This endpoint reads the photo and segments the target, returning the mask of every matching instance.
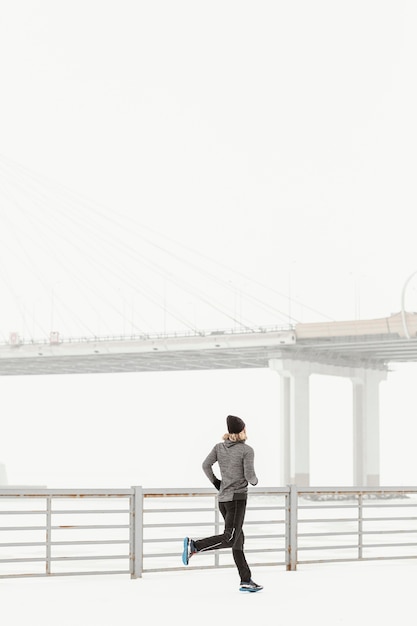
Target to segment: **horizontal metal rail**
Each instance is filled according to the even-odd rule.
[[[223,523],[214,489],[148,489],[134,487],[127,489],[0,489],[0,578],[104,574],[129,574],[134,579],[146,572],[173,571],[183,569],[181,562],[182,541],[185,534],[194,538],[222,533]],[[250,490],[245,522],[245,552],[251,555],[251,566],[268,565],[283,566],[290,571],[307,564],[417,558],[417,487],[361,488],[304,488],[293,486]],[[235,567],[230,550],[209,551],[192,559],[188,570]]]

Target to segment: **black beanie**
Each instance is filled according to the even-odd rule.
[[[227,422],[228,432],[232,434],[237,434],[241,432],[245,428],[245,424],[243,420],[237,416],[229,415],[227,417]]]

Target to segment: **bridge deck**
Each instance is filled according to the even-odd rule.
[[[44,343],[21,343],[17,345],[7,344],[0,346],[0,375],[38,375],[83,373],[102,373],[254,368],[267,368],[270,359],[291,358],[333,365],[387,369],[389,362],[417,362],[417,336],[408,339],[395,332],[380,334],[334,336],[332,329],[327,336],[302,338],[303,332],[297,333],[297,326],[295,330],[241,333],[231,331],[182,337],[171,337],[101,340],[96,338],[91,340]]]

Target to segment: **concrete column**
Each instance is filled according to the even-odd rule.
[[[291,411],[290,415],[291,423],[291,431],[290,435],[291,445],[291,483],[300,486],[309,486],[310,482],[310,428],[309,375],[302,371],[295,371],[291,377]]]
[[[309,383],[310,369],[307,363],[296,361],[286,362],[273,358],[269,363],[270,367],[279,373],[281,378],[281,400],[280,431],[281,435],[280,448],[280,459],[282,480],[284,484],[295,484],[301,486],[308,486],[310,481],[310,446],[309,417]]]
[[[379,416],[379,383],[386,378],[386,371],[357,368],[352,378],[353,392],[353,452],[354,486],[380,486],[380,439]]]
[[[2,463],[0,463],[0,486],[7,486],[8,484],[6,468],[4,464]]]
[[[290,434],[291,430],[291,378],[287,375],[284,374],[280,376],[281,390],[281,395],[280,400],[281,404],[280,421],[280,443],[279,447],[280,453],[280,464],[282,481],[283,485],[287,485],[291,484],[291,438]]]

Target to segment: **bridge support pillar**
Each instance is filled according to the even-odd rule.
[[[0,487],[3,486],[7,486],[8,483],[6,469],[5,465],[2,463],[0,463]]]
[[[281,398],[280,447],[281,474],[284,484],[294,484],[307,487],[310,483],[310,422],[309,395],[309,380],[310,372],[308,363],[292,361],[290,365],[285,361],[274,359],[269,362],[270,367],[279,373],[281,378]]]
[[[281,380],[280,446],[281,475],[283,484],[294,484],[307,487],[310,483],[310,421],[309,378],[311,374],[334,375],[352,379],[353,387],[353,486],[378,486],[380,477],[379,456],[380,452],[379,431],[379,383],[387,378],[386,370],[325,364],[293,359],[270,359],[269,367],[279,373]]]
[[[351,377],[353,388],[353,458],[354,486],[379,486],[380,480],[380,447],[379,424],[379,383],[386,378],[386,372],[377,370],[355,368],[355,375]]]

